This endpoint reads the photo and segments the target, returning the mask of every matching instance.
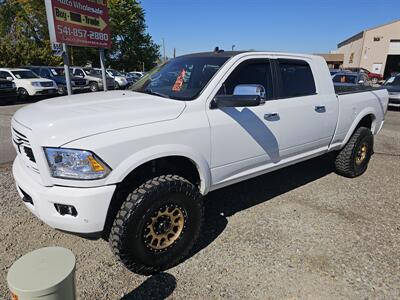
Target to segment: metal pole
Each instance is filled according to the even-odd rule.
[[[63,53],[64,69],[66,80],[67,89],[68,95],[72,95],[72,91],[70,73],[69,66],[68,49],[66,44],[64,42],[62,45],[63,49]]]
[[[176,48],[174,48],[173,54],[173,58],[176,58]]]
[[[107,88],[106,68],[105,67],[105,58],[104,49],[100,49],[100,61],[102,73],[103,89],[105,91],[109,90]]]
[[[163,56],[164,62],[166,60],[165,45],[165,39],[164,38],[162,39],[163,45]]]

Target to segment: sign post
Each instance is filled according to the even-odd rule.
[[[64,69],[68,67],[68,72],[65,73],[68,87],[69,73],[69,64],[66,49],[66,45],[86,47],[91,47],[100,48],[100,60],[102,65],[103,77],[103,85],[105,90],[108,88],[105,80],[104,57],[104,48],[111,49],[111,30],[110,30],[107,0],[45,0],[47,18],[48,22],[50,39],[53,49],[58,42],[63,44]]]
[[[63,55],[62,53],[64,64],[64,73],[65,73],[67,89],[68,95],[72,95],[72,90],[70,74],[69,62],[68,51],[67,45],[64,42],[62,45],[63,51]]]
[[[105,91],[107,91],[108,90],[106,76],[107,78],[106,74],[105,61],[104,49],[100,49],[100,61],[102,73],[103,89]]]

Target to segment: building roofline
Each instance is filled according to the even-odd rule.
[[[366,32],[374,30],[379,28],[382,27],[393,24],[393,23],[400,22],[400,19],[397,19],[390,22],[385,23],[378,26],[372,27],[358,33],[338,43],[337,48],[338,48],[342,47],[346,45],[363,37],[365,33]]]

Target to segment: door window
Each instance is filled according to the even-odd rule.
[[[83,71],[79,69],[75,69],[74,71],[74,75],[84,77],[84,75]]]
[[[51,77],[50,73],[48,69],[41,69],[40,74],[41,77],[45,78],[49,78]]]
[[[242,63],[230,74],[228,78],[222,86],[218,93],[220,95],[233,95],[234,90],[237,85],[244,84],[257,84],[261,85],[265,88],[266,94],[266,99],[272,99],[273,95],[271,70],[269,61],[265,59],[252,59]]]
[[[6,71],[0,71],[0,78],[5,79],[8,77],[12,77],[10,73]]]
[[[283,98],[299,97],[301,96],[314,95],[316,92],[315,81],[310,67],[308,63],[304,61],[298,60],[293,60],[279,59],[278,73],[280,73],[280,97]]]

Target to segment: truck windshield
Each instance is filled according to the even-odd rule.
[[[392,77],[387,80],[384,85],[394,85],[398,86],[396,85],[400,86],[400,76],[396,76],[398,77]]]
[[[29,70],[25,70],[21,71],[12,71],[12,74],[18,79],[30,79],[39,78],[36,74]]]
[[[196,98],[218,70],[228,59],[230,57],[195,57],[185,56],[179,58],[173,59],[162,64],[156,67],[144,76],[131,87],[131,90],[138,92],[153,94],[163,97],[179,100],[192,100]]]

